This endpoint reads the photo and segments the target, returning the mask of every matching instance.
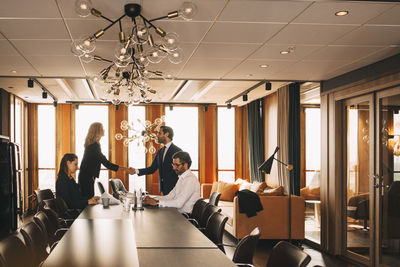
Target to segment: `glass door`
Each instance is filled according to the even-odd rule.
[[[400,87],[377,93],[377,127],[376,131],[377,139],[377,169],[380,175],[376,175],[376,181],[375,192],[377,200],[377,215],[379,219],[377,222],[377,238],[379,245],[376,250],[376,254],[380,256],[376,260],[376,266],[400,266]]]
[[[373,197],[373,180],[374,166],[374,132],[373,124],[374,120],[373,111],[373,95],[369,95],[351,99],[344,101],[345,115],[343,123],[344,139],[344,152],[343,156],[344,172],[343,188],[344,204],[344,225],[343,230],[345,243],[344,254],[349,257],[364,264],[369,264],[373,254],[373,232],[374,234],[373,213],[374,202]]]

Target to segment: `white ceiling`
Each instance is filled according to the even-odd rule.
[[[164,62],[150,67],[154,70],[168,71],[178,78],[174,81],[153,80],[150,85],[159,92],[152,101],[159,102],[212,103],[222,104],[256,84],[261,80],[272,80],[272,92],[291,81],[319,81],[328,79],[381,60],[400,52],[400,3],[379,1],[310,1],[198,0],[191,0],[198,6],[198,13],[193,21],[185,21],[179,18],[154,23],[168,32],[178,32],[184,52],[184,61],[177,65]],[[90,82],[91,91],[85,78],[95,74],[105,66],[102,62],[83,63],[70,52],[70,44],[73,39],[89,35],[108,25],[106,21],[93,17],[81,18],[74,12],[74,0],[2,0],[0,11],[0,87],[32,102],[50,102],[41,98],[41,89],[35,84],[34,88],[27,88],[27,77],[34,77],[60,101],[97,101],[104,95],[102,86]],[[142,14],[149,19],[165,15],[170,11],[178,9],[184,0],[143,0],[139,1],[117,0],[92,0],[93,6],[112,20],[122,15],[125,3],[141,3]],[[118,26],[114,26],[97,41],[95,54],[107,58],[112,58],[114,47],[117,42]],[[271,93],[260,86],[249,94],[249,101]],[[338,17],[333,14],[341,9],[349,11],[348,16]],[[294,52],[284,55],[279,52],[294,47]],[[245,104],[240,97],[231,104],[240,105]],[[129,27],[129,19],[123,19],[123,28]],[[267,64],[268,68],[260,68],[260,64]],[[182,87],[184,80],[189,81]]]

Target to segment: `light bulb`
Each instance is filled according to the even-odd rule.
[[[123,61],[119,59],[115,58],[117,59],[113,59],[115,60],[113,61],[115,65],[119,68],[124,68],[128,66],[129,65],[129,61]]]
[[[161,51],[160,51],[157,49],[154,49],[150,50],[147,59],[148,57],[149,62],[153,63],[157,63],[162,62],[160,61],[164,58],[161,55]]]
[[[178,47],[179,43],[179,38],[178,34],[177,34],[173,32],[169,32],[163,37],[163,41],[164,47],[168,49],[169,50],[174,50]]]
[[[126,120],[122,120],[120,125],[122,126],[120,127],[125,127],[129,125],[128,121]]]
[[[79,43],[79,41],[73,41],[71,44],[71,52],[76,56],[80,57],[84,55],[85,53],[85,52],[81,47]]]
[[[129,141],[130,140],[126,139],[123,141],[123,145],[126,147],[130,146],[129,145]]]
[[[114,100],[113,98],[111,102],[113,103],[111,104],[118,105],[121,103],[121,100],[117,98],[114,98]]]
[[[136,58],[142,66],[146,67],[149,63],[149,61],[146,56],[142,53],[138,53],[137,55],[136,53]]]
[[[151,154],[154,154],[156,151],[155,147],[151,144],[151,148],[150,146],[149,151]]]
[[[163,72],[162,78],[166,81],[172,81],[176,78],[175,77],[172,73],[168,72]]]
[[[120,140],[122,140],[123,136],[121,133],[117,133],[115,136],[115,139],[119,141]]]
[[[76,48],[78,48],[82,50],[86,53],[90,53],[94,51],[96,47],[95,45],[96,41],[96,39],[88,37],[83,37],[79,39],[80,40],[76,42]]]
[[[197,7],[194,3],[190,2],[184,2],[180,8],[179,11],[179,15],[186,20],[192,20],[195,15],[197,14]]]
[[[132,49],[126,48],[125,47],[125,43],[118,43],[114,51],[114,55],[118,60],[122,61],[126,61],[130,59],[132,55]]]
[[[92,4],[90,0],[76,0],[75,3],[75,10],[80,17],[86,17],[90,15],[91,13]]]
[[[89,63],[93,61],[94,60],[94,56],[91,54],[87,53],[85,54],[81,57],[81,58],[84,63]]]
[[[168,56],[169,61],[174,64],[178,64],[182,62],[183,58],[183,50],[181,48],[177,48],[177,49],[169,53]]]

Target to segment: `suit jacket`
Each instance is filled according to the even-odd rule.
[[[165,156],[164,161],[163,160],[164,147],[158,150],[154,159],[150,167],[139,169],[138,176],[152,174],[158,169],[159,171],[159,190],[166,196],[175,186],[178,180],[178,177],[172,167],[172,163],[173,159],[172,158],[173,154],[179,151],[183,151],[181,149],[172,143],[167,152]]]
[[[102,163],[106,168],[115,171],[119,170],[119,166],[108,161],[106,157],[102,154],[100,146],[100,144],[96,142],[94,143],[89,145],[85,148],[83,157],[80,168],[79,179],[81,178],[81,174],[90,177],[99,177],[100,169]]]
[[[76,183],[74,179],[69,178],[65,172],[59,171],[58,178],[56,182],[56,198],[62,198],[70,209],[84,209],[88,204],[88,198],[81,195],[80,186]]]

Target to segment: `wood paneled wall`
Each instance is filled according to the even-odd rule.
[[[269,95],[264,99],[264,146],[265,156],[264,161],[274,152],[277,145],[278,135],[278,124],[277,120],[278,112],[278,97],[276,92]],[[273,164],[270,175],[265,174],[265,180],[268,185],[274,187],[279,185],[278,173],[277,164]]]
[[[247,127],[247,106],[243,106],[235,108],[235,158],[236,178],[240,178],[245,179],[249,181],[250,180],[249,159],[248,136]]]
[[[37,118],[38,110],[36,104],[27,104],[28,112],[27,111],[28,117],[28,123],[27,127],[28,131],[28,155],[27,153],[28,159],[28,195],[32,197],[33,196],[33,192],[38,186],[38,174],[37,170],[38,166],[38,160],[37,156],[38,152],[38,148],[37,135],[38,137]]]
[[[217,129],[218,125],[217,118],[217,106],[210,106],[206,112],[203,107],[199,107],[198,111],[199,117],[199,183],[212,183],[217,180],[217,168],[218,164],[217,143]]]
[[[56,110],[56,154],[56,173],[58,173],[59,169],[60,162],[62,158],[65,153],[75,153],[75,109],[75,105],[65,104],[58,104]]]

